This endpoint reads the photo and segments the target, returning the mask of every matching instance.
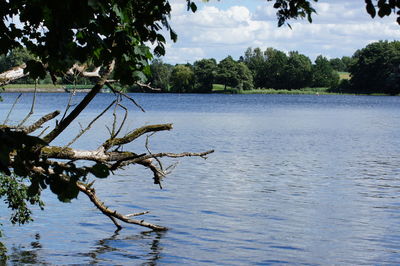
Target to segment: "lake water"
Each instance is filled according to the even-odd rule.
[[[0,212],[5,234],[4,240],[10,252],[10,264],[34,263],[39,264],[159,265],[168,264],[211,265],[246,265],[291,264],[319,265],[336,264],[400,264],[400,97],[288,95],[208,95],[132,94],[147,111],[143,113],[126,101],[131,116],[127,124],[130,129],[146,124],[173,122],[174,130],[157,134],[151,137],[151,151],[194,152],[216,149],[206,161],[200,158],[183,158],[172,174],[165,179],[162,190],[152,183],[151,173],[141,167],[129,167],[104,180],[97,180],[95,184],[99,195],[109,206],[125,213],[147,210],[152,211],[142,219],[169,227],[167,232],[153,232],[141,227],[127,224],[118,234],[109,219],[98,212],[83,194],[69,204],[59,203],[52,193],[44,193],[45,211],[34,210],[35,222],[23,227],[11,226],[7,221],[7,212],[3,205]],[[39,94],[33,120],[55,109],[62,109],[68,101],[68,94]],[[106,125],[110,125],[112,117],[110,113],[77,142],[76,146],[95,149],[107,135]],[[101,94],[79,119],[83,127],[112,101],[113,94]],[[30,109],[30,95],[25,94],[9,119],[15,123]],[[17,94],[1,94],[4,100],[0,105],[0,121],[4,120],[8,110]],[[80,127],[75,122],[71,133],[61,135],[58,144],[71,139]],[[144,152],[144,138],[128,148]],[[78,94],[75,101],[84,95]]]

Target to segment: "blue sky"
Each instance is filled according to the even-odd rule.
[[[345,56],[350,56],[358,49],[362,48],[369,43],[380,40],[400,40],[400,27],[395,21],[394,16],[382,19],[378,18],[371,19],[365,10],[364,0],[337,0],[333,1],[321,0],[315,5],[318,15],[314,15],[312,25],[306,21],[296,20],[289,21],[293,29],[283,26],[278,29],[275,12],[272,7],[272,3],[265,0],[210,0],[207,4],[197,0],[198,11],[194,14],[186,10],[186,0],[171,0],[172,7],[171,24],[178,35],[178,42],[167,41],[167,55],[161,59],[165,62],[174,64],[179,63],[193,62],[203,58],[214,58],[219,61],[229,55],[237,59],[241,56],[248,47],[259,47],[263,49],[271,47],[287,52],[295,50],[308,56],[313,60],[321,54],[329,58]]]

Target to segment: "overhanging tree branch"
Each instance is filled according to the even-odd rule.
[[[106,73],[103,76],[90,91],[84,98],[67,117],[60,122],[52,131],[43,138],[45,142],[49,143],[55,139],[59,134],[65,130],[76,117],[80,114],[99,92],[105,83],[108,77],[113,70],[115,65],[115,61],[112,61],[107,67]]]
[[[111,64],[106,73],[70,114],[65,116],[46,137],[42,138],[29,135],[60,114],[60,111],[55,111],[45,115],[30,125],[25,127],[22,122],[18,126],[0,125],[0,171],[10,175],[10,167],[15,173],[23,178],[27,178],[31,183],[29,189],[39,196],[41,190],[49,186],[61,201],[69,201],[77,196],[80,191],[86,195],[101,212],[111,219],[119,231],[122,227],[119,222],[139,225],[156,230],[166,230],[165,227],[139,220],[132,219],[132,217],[149,213],[145,212],[124,215],[107,207],[97,196],[91,182],[87,183],[88,177],[106,178],[112,173],[129,165],[140,165],[149,169],[153,175],[154,183],[161,186],[162,179],[170,172],[171,166],[164,170],[159,158],[166,157],[175,158],[195,156],[204,158],[214,150],[198,153],[187,152],[183,153],[152,153],[149,148],[149,135],[146,139],[146,148],[148,153],[139,154],[132,151],[123,151],[124,146],[134,141],[143,135],[173,129],[172,124],[164,124],[148,125],[132,130],[122,137],[117,137],[128,118],[128,109],[120,103],[122,97],[128,98],[131,103],[137,104],[127,95],[115,94],[117,99],[100,112],[70,143],[74,142],[90,129],[92,125],[114,105],[121,108],[125,111],[121,121],[117,127],[117,111],[113,115],[113,129],[109,137],[95,150],[81,150],[69,147],[69,144],[62,146],[48,146],[48,143],[55,139],[58,135],[66,129],[94,97],[105,82],[113,67]],[[33,113],[33,104],[28,117]],[[13,106],[17,105],[17,100]]]

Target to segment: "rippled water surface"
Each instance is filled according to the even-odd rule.
[[[127,125],[130,129],[144,124],[174,122],[174,131],[159,133],[152,137],[150,147],[153,152],[168,151],[174,152],[216,150],[206,161],[200,158],[184,158],[165,181],[163,191],[153,184],[150,172],[140,167],[130,167],[105,180],[97,180],[95,184],[99,195],[109,206],[125,213],[147,210],[152,211],[142,219],[169,227],[168,232],[160,233],[129,225],[116,234],[109,219],[98,212],[83,194],[69,204],[59,203],[51,193],[45,193],[46,211],[35,210],[35,222],[27,226],[19,227],[9,225],[4,204],[0,212],[5,234],[4,240],[10,252],[10,263],[65,264],[86,264],[90,263],[131,265],[146,264],[236,265],[297,264],[400,264],[400,97],[272,95],[196,95],[132,94],[147,112],[143,114],[128,102],[130,117]],[[68,94],[40,94],[37,99],[36,110],[33,120],[55,109],[62,109],[68,101]],[[112,117],[109,113],[104,119],[93,126],[92,131],[77,142],[76,146],[95,149],[107,135],[106,125],[110,125]],[[113,100],[112,94],[101,94],[89,107],[79,120],[83,127]],[[25,93],[9,119],[15,124],[30,108],[31,95]],[[4,119],[17,94],[1,94],[4,100],[0,105],[0,122]],[[144,152],[143,138],[129,148]],[[58,144],[70,139],[75,133],[61,134]],[[79,123],[73,125],[73,132],[79,131]],[[84,96],[78,94],[75,101]]]

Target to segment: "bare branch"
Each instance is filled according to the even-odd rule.
[[[132,217],[137,216],[144,215],[149,213],[149,211],[143,211],[145,212],[135,213],[125,215],[125,217]]]
[[[41,137],[45,132],[46,130],[50,128],[50,126],[48,126],[42,130],[37,136],[37,137]]]
[[[5,126],[8,122],[8,120],[15,106],[21,97],[22,95],[22,93],[20,93],[15,100],[6,117],[3,123]]]
[[[24,63],[23,65],[15,67],[11,69],[0,74],[0,86],[3,86],[11,82],[12,81],[19,79],[28,75],[28,73],[24,73],[24,68],[25,70],[26,66]]]
[[[160,153],[152,154],[141,156],[137,158],[130,160],[128,160],[121,164],[122,165],[126,165],[135,163],[139,163],[142,161],[156,157],[158,158],[165,157],[173,158],[190,157],[197,156],[195,157],[200,157],[204,159],[207,159],[206,155],[210,154],[214,152],[214,150],[210,150],[205,152],[199,153],[192,153],[188,152],[180,153],[164,153],[166,152]]]
[[[70,92],[70,93],[68,102],[63,115],[60,121],[64,120],[65,117],[69,109],[71,108],[72,104],[71,104],[73,96],[75,95],[75,86],[72,92]],[[75,81],[76,81],[74,78],[74,83],[75,85]]]
[[[86,185],[81,182],[77,182],[76,184],[79,190],[88,196],[89,198],[96,207],[104,214],[114,221],[111,217],[115,219],[117,219],[126,223],[139,225],[142,226],[153,229],[154,230],[163,231],[168,229],[165,227],[154,224],[149,223],[144,221],[145,220],[136,220],[128,218],[131,216],[126,216],[121,214],[114,210],[112,210],[105,206],[103,202],[102,203],[96,195],[94,190],[86,187]],[[117,224],[116,223],[117,228],[121,229],[119,228]],[[135,215],[130,215],[133,216]]]
[[[101,78],[100,71],[101,68],[99,67],[92,71],[84,71],[87,69],[87,65],[82,65],[74,64],[67,72],[67,74],[71,75],[75,75],[75,73],[76,73],[81,76],[86,77],[92,77]]]
[[[152,132],[154,133],[150,134],[147,136],[146,137],[145,147],[149,154],[152,155],[154,154],[150,151],[149,144],[149,138],[155,134],[157,132]],[[163,171],[163,167],[161,162],[157,157],[153,157],[157,162],[161,170]]]
[[[110,83],[110,82],[107,81],[105,84],[113,93],[118,94],[123,96],[129,100],[143,112],[145,112],[144,108],[137,103],[133,98],[126,94],[122,92],[115,89]]]
[[[25,128],[24,132],[25,131],[28,134],[33,132],[39,128],[45,123],[54,118],[60,114],[60,111],[57,110],[53,112],[45,115],[45,116],[42,117],[30,126]]]
[[[112,128],[110,136],[110,138],[114,138],[116,136],[115,133],[116,128],[117,118],[116,110],[118,106],[118,102],[121,100],[119,95],[118,97],[117,95],[117,105],[116,103],[114,108],[113,115],[113,119]]]
[[[115,99],[111,104],[107,107],[97,116],[91,121],[85,129],[81,130],[79,134],[64,147],[68,147],[74,143],[80,137],[91,128],[92,125],[102,116],[107,112],[116,101]]]
[[[26,116],[18,125],[18,127],[22,127],[23,125],[29,118],[34,112],[34,108],[36,100],[37,87],[37,83],[38,81],[36,78],[35,83],[34,92],[33,96],[32,103],[30,111]]]
[[[152,155],[152,158],[156,160],[159,166],[159,168],[158,168],[152,164],[149,164],[148,167],[153,171],[154,177],[153,175],[154,183],[159,185],[160,189],[162,189],[162,186],[161,181],[166,175],[166,173],[164,172],[162,164],[160,160],[156,157],[154,157],[152,152],[150,151],[149,144],[149,139],[152,135],[156,133],[157,132],[153,132],[153,133],[147,136],[146,137],[145,147],[149,154]]]
[[[122,105],[120,104],[117,105],[120,106],[123,110],[124,108],[125,113],[122,121],[121,122],[121,123],[117,131],[116,131],[114,136],[116,136],[114,137],[118,136],[124,125],[128,116],[128,109]]]
[[[162,90],[159,88],[155,88],[150,85],[150,83],[146,84],[140,82],[136,82],[137,85],[141,87],[149,90],[150,91],[158,91],[158,92]]]
[[[43,139],[45,142],[49,143],[54,140],[57,136],[67,128],[70,124],[86,107],[93,99],[97,94],[103,86],[106,81],[108,77],[114,69],[115,61],[112,61],[107,68],[107,72],[106,73],[96,84],[91,90],[84,98],[67,117],[58,124],[50,133],[46,135]]]
[[[107,150],[114,146],[117,146],[129,143],[146,133],[159,131],[170,130],[173,128],[172,124],[161,124],[157,125],[149,125],[138,128],[134,130],[125,136],[126,137],[109,139],[101,146],[103,146],[105,150]]]
[[[108,162],[124,160],[129,160],[137,158],[144,155],[138,155],[132,152],[119,152],[117,151],[105,153],[102,149],[96,150],[79,150],[68,147],[46,146],[41,149],[41,157],[46,158],[62,159],[75,160],[83,160],[99,162]]]

